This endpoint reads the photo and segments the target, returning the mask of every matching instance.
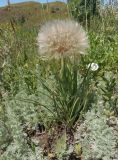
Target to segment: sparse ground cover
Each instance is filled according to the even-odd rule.
[[[0,26],[0,160],[54,160],[118,160],[118,33],[117,26],[118,22],[115,18],[114,11],[110,9],[102,10],[99,16],[92,17],[89,19],[85,19],[80,22],[83,26],[84,30],[80,28],[76,30],[76,26],[74,21],[70,24],[71,21],[66,20],[66,23],[62,21],[53,21],[44,28],[40,28],[46,22],[51,19],[74,19],[79,20],[75,10],[67,10],[68,6],[65,5],[65,12],[60,12],[64,8],[59,8],[62,3],[54,4],[43,5],[44,9],[40,11],[41,4],[34,3],[33,6],[29,3],[24,3],[13,9],[14,5],[8,9],[8,17],[0,16],[1,23]],[[40,48],[42,40],[41,34],[37,40],[39,32],[44,33],[43,38],[43,46],[46,53]],[[67,42],[66,36],[61,39],[61,31],[63,37],[66,31],[72,34]],[[54,25],[59,26],[60,35],[56,34]],[[19,18],[20,10],[24,10],[23,15]],[[86,30],[88,37],[87,41],[83,31]],[[55,42],[53,48],[50,48],[50,42]],[[61,53],[66,53],[65,57],[58,55]],[[38,12],[45,13],[41,18]],[[32,15],[26,18],[30,11]],[[65,42],[67,48],[62,47]],[[83,51],[87,47],[87,54]],[[27,6],[28,13],[24,8]],[[76,54],[76,59],[72,57]],[[45,56],[41,57],[43,53]],[[38,13],[36,17],[36,12]],[[49,36],[50,40],[48,41]]]

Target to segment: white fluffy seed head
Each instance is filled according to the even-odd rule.
[[[76,22],[72,20],[55,20],[48,22],[41,27],[38,35],[37,42],[38,40],[39,51],[40,55],[41,55],[47,58],[59,58],[61,55],[66,56],[74,56],[72,55],[78,56],[81,54],[85,54],[88,47],[88,39],[86,33],[80,25]]]

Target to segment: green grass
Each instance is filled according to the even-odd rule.
[[[23,160],[28,158],[28,160],[44,159],[48,159],[52,156],[56,157],[60,160],[64,160],[64,157],[72,156],[80,157],[85,159],[85,155],[90,157],[90,153],[96,156],[96,152],[90,150],[84,146],[84,154],[81,152],[83,143],[78,142],[75,137],[77,126],[82,126],[86,122],[88,128],[92,128],[90,132],[87,128],[82,128],[82,132],[76,134],[81,134],[81,137],[86,134],[88,135],[93,133],[97,136],[96,140],[100,141],[102,126],[100,126],[95,122],[97,121],[104,126],[106,131],[109,131],[109,135],[113,134],[113,148],[108,146],[104,147],[106,155],[109,148],[114,152],[118,149],[116,145],[116,134],[117,124],[110,125],[105,123],[112,123],[111,119],[115,119],[115,123],[117,121],[118,109],[118,36],[117,26],[118,20],[114,19],[114,13],[107,10],[106,15],[99,17],[92,17],[90,21],[90,26],[82,26],[87,29],[89,41],[90,41],[90,48],[88,51],[88,55],[82,56],[80,61],[77,65],[76,74],[74,69],[75,65],[69,59],[64,62],[63,66],[60,60],[51,60],[45,61],[40,58],[36,39],[40,28],[41,24],[50,19],[60,18],[64,19],[69,17],[67,7],[68,6],[63,3],[56,2],[42,5],[39,3],[28,2],[28,3],[15,4],[10,6],[10,11],[8,11],[6,7],[0,9],[0,13],[3,12],[6,14],[0,14],[0,66],[1,72],[0,77],[1,79],[0,88],[0,160]],[[44,133],[37,134],[35,128],[38,123],[44,125],[45,129]],[[87,66],[91,63],[97,63],[99,67],[99,70],[93,71]],[[59,6],[62,10],[56,13],[52,13],[51,8]],[[84,139],[84,143],[91,146],[88,141],[89,140]],[[26,20],[25,22],[21,17],[21,11]],[[73,145],[76,152],[70,151]],[[89,109],[93,111],[85,114]],[[100,153],[98,148],[97,153],[99,157]],[[42,127],[38,129],[42,132]],[[103,136],[105,141],[107,137]],[[35,158],[37,154],[39,158]],[[111,133],[111,130],[116,132]],[[95,142],[91,140],[92,144]],[[101,122],[105,119],[104,123]],[[90,135],[92,138],[94,135]]]

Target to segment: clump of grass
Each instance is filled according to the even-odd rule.
[[[40,31],[40,43],[39,51],[38,48],[36,38],[38,35],[39,28],[35,27],[40,23],[32,16],[32,21],[24,23],[25,24],[15,23],[12,18],[9,24],[1,24],[0,41],[0,52],[5,54],[3,61],[5,60],[5,64],[3,68],[1,85],[0,118],[0,125],[1,123],[0,134],[1,138],[0,143],[0,151],[3,155],[2,158],[9,159],[23,158],[36,159],[48,159],[54,157],[61,159],[65,156],[68,160],[69,158],[68,154],[72,154],[71,158],[79,153],[79,157],[83,158],[81,151],[84,149],[84,155],[90,157],[89,153],[92,151],[87,148],[84,148],[79,144],[74,145],[73,131],[72,129],[85,120],[83,118],[86,112],[92,108],[98,110],[98,108],[102,107],[108,117],[112,119],[114,115],[117,116],[117,80],[117,72],[118,68],[117,64],[118,58],[117,50],[118,46],[117,31],[117,21],[109,10],[104,10],[99,16],[91,17],[88,22],[86,14],[83,16],[86,21],[83,23],[88,31],[88,38],[87,40],[85,31],[74,21],[69,20],[69,26],[72,26],[68,28],[68,20],[60,20],[62,21],[56,20],[52,22],[47,22],[48,29],[43,26]],[[100,129],[102,129],[102,125],[107,127],[108,131],[111,131],[107,125],[98,117],[96,118],[97,113],[94,113],[94,121],[88,112],[88,117],[94,127],[97,125],[96,121],[101,123]],[[50,8],[46,9],[42,13],[43,18],[43,23],[48,19],[56,18],[58,14],[46,17],[46,14],[50,12]],[[35,125],[42,123],[46,129],[42,134],[36,131]],[[43,145],[41,146],[37,145],[43,136],[43,134],[47,149],[45,150]],[[111,146],[104,146],[105,152],[106,154],[108,149],[115,151]],[[86,56],[84,51],[88,48],[88,39],[89,39],[89,44],[88,53]],[[42,59],[41,55],[45,55],[46,59]],[[42,153],[37,154],[37,148]],[[47,41],[48,38],[46,34],[50,35],[50,39]],[[113,139],[113,148],[116,143]],[[109,133],[110,139],[112,141],[111,133]],[[46,156],[45,157],[41,154],[45,152]],[[85,138],[84,144],[88,144]],[[90,133],[98,133],[95,127],[95,132]],[[41,32],[43,29],[43,36],[41,36]],[[43,42],[43,53],[41,47]],[[60,29],[62,30],[62,34],[60,34]],[[110,79],[109,77],[110,73],[112,73]],[[73,146],[75,146],[75,151],[73,150]],[[61,19],[65,19],[63,15]],[[21,147],[25,145],[25,149]],[[35,138],[38,138],[35,143]],[[102,150],[97,150],[97,153]],[[30,122],[31,127],[28,126]],[[24,132],[24,125],[26,129]],[[96,103],[99,102],[100,106]],[[67,34],[71,32],[73,34]],[[64,48],[67,43],[66,48]]]
[[[53,73],[54,75],[54,83],[56,84],[54,89],[47,87],[49,86],[44,83],[44,79],[42,82],[43,87],[48,91],[50,96],[52,100],[52,102],[51,106],[47,107],[50,108],[52,113],[54,112],[54,116],[56,120],[60,122],[65,124],[65,126],[70,127],[72,127],[77,121],[80,116],[81,113],[87,111],[88,109],[91,105],[90,103],[93,93],[92,89],[89,89],[91,85],[91,78],[89,70],[89,68],[86,72],[86,73],[85,77],[82,77],[82,76],[78,74],[78,58],[80,61],[81,54],[85,54],[85,52],[88,47],[88,42],[87,37],[85,32],[82,28],[78,23],[73,21],[68,20],[66,21],[53,21],[44,25],[41,29],[38,36],[39,52],[40,54],[44,54],[46,58],[51,59],[52,57],[55,58],[60,58],[60,69],[58,73],[57,72]]]

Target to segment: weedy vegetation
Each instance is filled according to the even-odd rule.
[[[117,15],[118,9],[111,6],[107,6],[103,7],[97,0],[92,2],[86,1],[71,0],[66,3],[58,2],[42,4],[30,2],[18,4],[10,4],[6,7],[0,8],[0,160],[89,160],[118,160],[118,31],[117,27],[118,21]]]

